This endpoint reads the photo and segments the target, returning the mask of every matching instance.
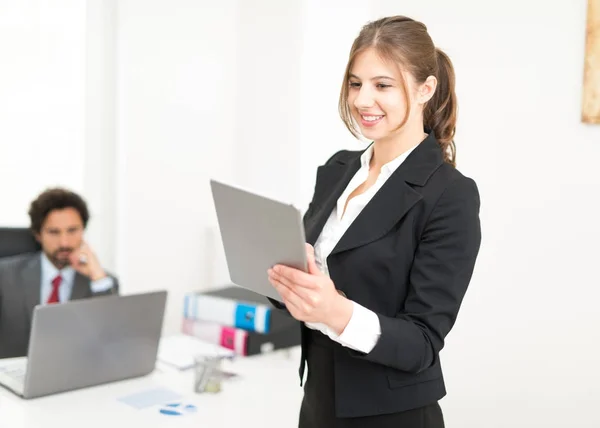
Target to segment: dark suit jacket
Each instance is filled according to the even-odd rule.
[[[431,133],[403,162],[368,204],[341,238],[327,259],[330,275],[337,288],[343,291],[348,298],[375,312],[381,324],[381,336],[373,350],[367,354],[339,346],[334,348],[335,405],[337,417],[355,417],[398,412],[432,403],[443,397],[446,393],[439,356],[446,336],[454,324],[473,271],[481,240],[479,213],[480,201],[476,183],[445,162],[435,137]],[[360,166],[361,151],[340,151],[318,168],[314,196],[304,217],[307,242],[314,245],[338,199]],[[307,330],[303,324],[303,353],[300,368],[301,381],[304,373]]]
[[[0,358],[27,356],[33,310],[36,305],[40,303],[41,272],[41,260],[40,253],[33,253],[0,259]],[[114,284],[112,289],[102,293],[92,294],[89,278],[76,273],[70,300],[83,299],[103,295],[118,293],[118,280],[113,277]]]

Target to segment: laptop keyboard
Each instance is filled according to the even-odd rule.
[[[10,389],[22,396],[24,391],[24,383],[27,364],[27,358],[23,358],[18,361],[4,361],[0,360],[0,383],[1,385]]]
[[[4,366],[0,365],[0,373],[1,373],[19,382],[24,382],[25,375],[26,369],[26,365],[22,364],[10,364]]]

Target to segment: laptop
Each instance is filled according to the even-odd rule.
[[[0,384],[22,397],[28,399],[146,375],[154,370],[162,328],[167,294],[166,290],[122,296],[114,295],[73,301],[50,305],[38,305],[34,309],[27,357],[0,360]]]
[[[278,301],[282,301],[281,297],[268,280],[267,270],[277,263],[307,271],[305,235],[301,211],[291,204],[276,200],[239,187],[212,179],[210,184],[223,245],[231,281],[235,284]]]

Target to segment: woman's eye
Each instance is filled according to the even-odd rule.
[[[350,82],[350,87],[356,87],[354,88],[360,87],[360,83],[356,82]]]
[[[384,89],[387,88],[391,87],[391,85],[385,84],[378,84],[377,87],[380,88]]]

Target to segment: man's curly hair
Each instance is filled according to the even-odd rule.
[[[63,188],[51,188],[46,190],[42,193],[32,202],[28,213],[31,221],[30,228],[34,234],[39,234],[46,218],[51,211],[69,208],[73,208],[77,210],[82,220],[84,228],[86,227],[89,219],[89,213],[86,202],[78,194]]]

